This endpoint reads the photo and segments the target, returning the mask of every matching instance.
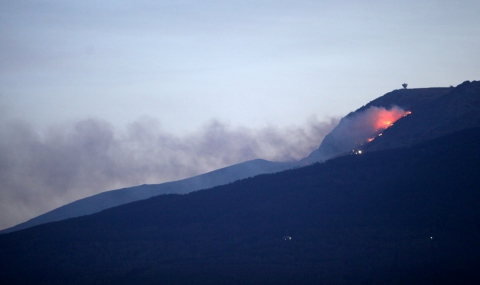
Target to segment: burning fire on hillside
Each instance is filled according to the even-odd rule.
[[[374,132],[375,132],[373,137],[367,138],[367,142],[371,142],[378,136],[382,136],[384,130],[390,127],[399,119],[407,116],[411,114],[411,111],[405,111],[399,108],[393,108],[390,110],[383,109],[376,113],[374,124]]]
[[[412,113],[409,111],[405,111],[400,108],[396,107],[393,108],[389,110],[383,108],[374,113],[372,117],[374,126],[374,132],[377,133],[382,131],[392,126],[393,126],[394,122],[403,117],[407,116]]]
[[[393,126],[396,121],[411,114],[411,111],[406,111],[399,107],[395,106],[389,109],[382,107],[377,107],[373,106],[363,112],[347,118],[344,122],[344,126],[342,126],[342,133],[344,133],[344,138],[350,137],[353,141],[356,147],[351,151],[356,154],[360,154],[358,147],[362,146],[365,143],[369,143],[373,141],[378,137],[383,135],[383,131]]]
[[[380,136],[385,136],[384,130],[389,128],[400,119],[412,113],[397,106],[393,106],[388,109],[384,107],[370,106],[349,114],[341,120],[339,124],[328,134],[322,142],[318,150],[314,154],[324,159],[333,157],[337,155],[350,153],[355,154],[362,154],[363,145],[372,142]]]

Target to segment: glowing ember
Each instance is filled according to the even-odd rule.
[[[368,137],[367,142],[370,142],[374,140],[374,138],[369,138]]]

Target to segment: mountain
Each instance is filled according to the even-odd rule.
[[[287,163],[271,162],[263,160],[253,160],[183,180],[153,185],[144,185],[105,192],[70,203],[25,222],[0,232],[4,233],[22,229],[41,224],[94,213],[116,206],[162,194],[175,193],[186,193],[232,182],[239,179],[266,173],[272,173],[295,167],[302,166],[329,159],[336,156],[348,153],[353,149],[362,149],[366,151],[372,151],[407,146],[468,128],[480,127],[480,82],[476,81],[471,82],[466,81],[456,87],[442,88],[426,88],[394,90],[372,101],[344,117],[336,128],[329,133],[321,143],[318,149],[314,151],[307,157],[296,163]],[[353,129],[358,129],[357,125],[348,125],[367,112],[373,107],[391,108],[397,106],[413,113],[399,120],[392,126],[384,131],[381,137],[376,136],[372,142],[362,144],[357,141],[358,137],[349,135]],[[371,137],[376,134],[366,132],[367,137]]]
[[[444,88],[425,88],[396,90],[374,100],[343,118],[337,127],[325,137],[318,149],[313,152],[301,161],[302,165],[325,160],[349,152],[353,149],[361,149],[365,151],[374,151],[391,148],[397,148],[411,145],[465,129],[480,126],[480,81],[466,81],[456,87]],[[352,128],[349,124],[364,113],[368,112],[370,108],[379,107],[389,109],[396,106],[412,113],[397,121],[378,136],[374,133],[367,133],[365,138],[372,137],[372,142],[358,141],[358,136],[348,136]],[[352,127],[359,129],[358,124]]]
[[[350,113],[342,119],[337,127],[332,130],[324,139],[317,150],[313,151],[310,155],[302,160],[303,163],[311,163],[328,159],[340,154],[347,152],[359,145],[356,141],[349,140],[345,140],[345,135],[343,130],[352,118],[359,114],[363,113],[372,107],[377,107],[390,108],[393,106],[397,106],[415,113],[426,108],[436,100],[451,91],[451,88],[418,88],[416,89],[405,89],[395,90],[384,95],[372,101],[353,112]]]
[[[46,223],[95,213],[109,208],[159,195],[165,194],[176,193],[180,194],[213,187],[260,174],[277,172],[294,167],[294,163],[282,162],[273,162],[260,159],[256,159],[220,169],[204,174],[177,181],[152,185],[144,185],[116,190],[108,191],[75,201],[53,210],[13,227],[0,231],[0,233],[5,233],[19,230]]]
[[[383,136],[377,138],[366,146],[366,150],[370,151],[407,146],[469,128],[480,127],[480,81],[466,81],[454,88],[450,88],[450,91],[444,95],[439,97],[434,100],[423,105],[417,110],[413,110],[412,114],[400,120],[391,127],[385,131]]]
[[[33,227],[0,236],[0,284],[455,284],[476,284],[480,275],[477,267],[480,262],[480,175],[480,127],[428,140],[412,146],[338,157],[321,163],[273,174],[265,174],[209,189],[181,195],[175,194],[163,195],[105,210],[95,214]]]

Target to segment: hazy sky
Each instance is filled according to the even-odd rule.
[[[178,133],[195,130],[213,118],[238,126],[299,125],[309,116],[342,116],[386,92],[399,88],[404,81],[413,87],[448,86],[480,78],[480,1],[470,1],[230,1],[16,1],[0,1],[0,94],[2,112],[33,122],[38,126],[90,117],[105,119],[115,125],[124,125],[143,116],[157,118],[165,129]]]
[[[138,1],[46,1],[0,0],[0,169],[0,211],[5,218],[0,221],[0,228],[9,226],[69,201],[116,187],[177,179],[256,157],[278,160],[300,159],[316,147],[338,118],[407,82],[411,88],[456,85],[466,80],[480,80],[480,1],[280,1]]]

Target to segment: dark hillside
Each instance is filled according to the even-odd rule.
[[[372,101],[353,112],[350,113],[341,120],[338,126],[327,135],[321,143],[318,149],[314,151],[307,157],[300,161],[300,165],[304,165],[319,161],[323,161],[349,151],[353,148],[359,148],[358,141],[352,140],[345,132],[346,127],[357,115],[365,112],[372,107],[382,107],[390,110],[393,106],[397,106],[405,110],[411,111],[415,114],[424,110],[431,106],[433,102],[452,91],[455,88],[419,88],[417,89],[405,89],[395,90],[384,95]],[[395,142],[401,146],[404,141],[397,141]],[[383,141],[389,140],[387,137],[382,137]],[[384,144],[374,143],[383,147]],[[369,137],[374,135],[373,133],[366,136]],[[407,144],[402,145],[407,147]]]
[[[95,213],[105,209],[163,194],[176,193],[182,194],[201,189],[213,187],[248,177],[268,173],[272,173],[292,168],[296,165],[302,166],[334,157],[358,148],[357,142],[350,139],[341,126],[345,127],[345,118],[351,118],[373,106],[389,108],[396,105],[413,112],[411,116],[401,119],[391,128],[384,131],[385,135],[366,145],[362,146],[363,150],[370,151],[408,146],[423,141],[467,128],[480,127],[480,110],[476,101],[480,96],[479,82],[471,82],[467,81],[455,88],[426,88],[394,90],[370,102],[364,106],[346,116],[334,130],[325,137],[319,148],[297,163],[273,162],[258,159],[231,166],[187,179],[154,185],[144,185],[105,192],[78,200],[58,208],[10,228],[0,231],[0,233],[10,232],[49,222],[61,220]],[[462,113],[466,106],[470,109],[466,114]]]
[[[398,121],[390,128],[385,131],[382,137],[378,137],[367,146],[368,151],[375,151],[383,149],[408,146],[434,138],[442,136],[468,128],[480,127],[480,81],[465,82],[450,90],[447,94],[441,96],[433,101],[421,106],[418,111],[412,109],[412,114]]]
[[[480,276],[476,267],[480,262],[480,166],[480,129],[476,128],[432,140],[412,147],[339,157],[324,163],[274,174],[262,175],[206,190],[183,195],[164,195],[106,210],[93,215],[42,225],[0,236],[0,283],[5,284],[441,284],[448,283],[473,284]],[[291,240],[284,241],[283,236],[292,236]]]

